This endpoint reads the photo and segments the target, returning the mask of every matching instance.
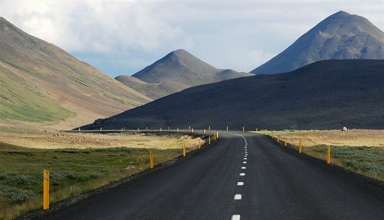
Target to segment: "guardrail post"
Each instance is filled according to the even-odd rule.
[[[208,144],[211,144],[211,136],[209,134],[208,139]]]
[[[194,133],[194,128],[191,128],[191,132]]]
[[[230,127],[226,126],[226,131],[229,132],[229,128]]]
[[[49,175],[49,171],[46,169],[44,169],[43,174],[43,210],[48,210],[49,208],[50,203],[49,192],[50,179]]]
[[[245,133],[245,127],[243,125],[242,130],[242,132]]]
[[[203,132],[203,134],[206,134],[206,129],[204,129]]]
[[[331,146],[329,145],[327,148],[327,154],[326,161],[329,166],[332,162],[332,155],[330,154],[332,154],[331,150]]]
[[[209,124],[208,131],[211,131],[211,126]]]

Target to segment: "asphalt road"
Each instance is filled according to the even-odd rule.
[[[318,162],[302,158],[281,148],[265,137],[253,134],[246,134],[244,138],[240,133],[225,134],[217,144],[196,155],[165,168],[90,197],[75,204],[54,213],[44,219],[66,220],[71,219],[98,220],[127,219],[131,220],[135,219],[168,220],[174,219],[189,220],[204,219],[217,220],[272,220],[277,219],[294,220],[317,220],[332,219],[339,220],[364,219],[368,220],[384,219],[384,196],[383,189],[371,184],[363,179],[331,168]]]

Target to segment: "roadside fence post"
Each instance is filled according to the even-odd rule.
[[[153,169],[154,167],[155,162],[154,161],[154,157],[152,152],[150,150],[149,152],[149,163],[150,169]]]
[[[46,169],[44,169],[43,174],[43,210],[48,210],[49,208],[50,203],[49,192],[50,179],[49,175],[49,171]]]
[[[183,157],[186,157],[186,148],[184,144],[183,143],[182,153]]]
[[[328,144],[327,150],[327,154],[326,161],[329,166],[332,162],[332,157],[331,159],[332,155],[330,154],[332,154],[331,150],[331,146],[329,145]]]
[[[299,152],[301,155],[303,148],[303,144],[301,140],[300,139],[299,148]]]

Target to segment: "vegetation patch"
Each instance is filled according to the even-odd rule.
[[[156,163],[160,163],[175,158],[181,154],[180,149],[142,149],[118,148],[96,149],[33,149],[18,147],[13,145],[0,143],[0,219],[11,219],[32,209],[41,208],[42,192],[42,173],[44,168],[50,170],[51,186],[51,202],[54,207],[54,203],[69,197],[77,195],[90,190],[98,188],[112,182],[144,170],[148,168],[148,154],[149,150],[154,154]]]
[[[322,131],[260,131],[258,132],[275,138],[281,141],[288,143],[297,149],[300,144],[303,144],[303,153],[325,161],[328,147],[331,146],[332,163],[353,172],[382,181],[384,181],[384,131],[380,130],[354,130],[345,132],[333,130],[333,131],[326,130]]]

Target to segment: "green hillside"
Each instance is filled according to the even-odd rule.
[[[140,105],[151,100],[147,97],[113,79],[91,66],[75,58],[63,50],[51,44],[34,37],[24,32],[3,18],[0,19],[0,123],[7,123],[15,120],[29,122],[59,122],[68,123],[64,126],[69,128],[89,122],[101,117],[106,117]]]

